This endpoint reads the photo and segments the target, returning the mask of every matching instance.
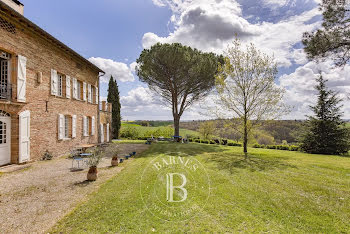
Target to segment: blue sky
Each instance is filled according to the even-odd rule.
[[[148,48],[156,42],[179,42],[206,51],[222,53],[237,33],[243,44],[252,42],[265,53],[275,56],[279,69],[279,73],[276,83],[286,89],[285,102],[293,108],[292,113],[284,118],[293,119],[299,119],[310,113],[308,106],[313,103],[315,96],[313,88],[317,74],[322,71],[329,81],[330,87],[337,90],[343,95],[350,92],[350,69],[347,65],[344,69],[332,69],[332,61],[326,61],[320,64],[307,60],[302,49],[301,39],[303,32],[317,29],[321,22],[321,15],[317,8],[319,0],[180,0],[77,0],[73,1],[63,0],[58,1],[38,0],[34,1],[23,0],[25,16],[70,47],[117,79],[121,94],[122,114],[124,119],[172,119],[170,110],[163,106],[156,95],[150,92],[148,88],[138,80],[134,72],[135,62],[143,48]],[[183,119],[202,119],[208,117],[202,115],[201,105],[195,105],[184,115]],[[107,76],[101,84],[102,89],[101,96],[107,97]],[[345,115],[350,116],[350,109],[344,108]]]

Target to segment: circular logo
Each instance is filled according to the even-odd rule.
[[[158,218],[168,221],[183,221],[195,217],[205,206],[210,194],[210,182],[209,177],[203,165],[198,160],[191,156],[182,153],[180,156],[171,156],[174,155],[178,155],[178,153],[169,153],[169,154],[159,156],[151,161],[146,167],[141,177],[140,184],[140,189],[142,200],[149,211]]]

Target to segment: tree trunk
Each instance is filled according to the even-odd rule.
[[[244,134],[243,145],[243,149],[245,156],[246,159],[247,157],[247,153],[248,153],[247,149],[248,137],[247,120],[245,117],[244,122]]]
[[[176,115],[174,115],[174,136],[178,136],[180,135],[179,130],[180,126],[179,128],[180,120],[180,116]]]

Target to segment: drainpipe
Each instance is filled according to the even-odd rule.
[[[101,72],[102,74],[99,73],[98,78],[98,95],[97,112],[97,119],[98,125],[97,123],[98,135],[98,143],[101,143],[101,132],[100,123],[101,125],[100,118],[100,77],[104,76],[106,74],[105,72]]]

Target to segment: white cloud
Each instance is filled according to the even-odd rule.
[[[136,71],[137,62],[134,62],[130,64],[130,69],[134,74]]]
[[[168,106],[164,106],[161,101],[159,96],[154,94],[149,88],[141,87],[141,86],[134,89],[130,90],[126,96],[121,96],[122,116],[126,116],[126,120],[138,120],[142,119],[147,120],[151,120],[155,119],[160,120],[172,120],[171,108]],[[190,120],[203,118],[203,116],[199,113],[201,108],[197,105],[192,108],[184,113],[182,120]]]
[[[151,32],[145,33],[142,42],[144,48],[148,48],[157,42],[168,43],[179,42],[206,51],[221,53],[234,38],[236,34],[244,43],[253,42],[262,50],[270,55],[274,55],[279,65],[285,67],[289,67],[292,63],[295,57],[293,47],[295,44],[301,41],[303,32],[312,30],[319,25],[319,21],[308,25],[308,21],[321,14],[317,8],[289,18],[286,20],[275,23],[263,22],[255,24],[250,23],[242,17],[241,7],[236,1],[228,0],[162,0],[161,3],[167,5],[173,12],[172,21],[176,29],[166,37],[161,37]],[[287,1],[265,0],[263,4],[280,4],[284,5]]]
[[[295,72],[288,75],[284,75],[280,77],[280,85],[285,88],[287,92],[285,98],[285,102],[293,107],[292,113],[287,117],[294,119],[301,119],[305,118],[305,114],[312,114],[309,108],[309,106],[314,104],[317,99],[317,92],[314,88],[316,84],[316,79],[322,71],[323,77],[328,80],[327,84],[328,88],[339,92],[340,97],[344,99],[344,106],[343,110],[346,118],[350,118],[350,101],[346,97],[350,92],[350,66],[348,65],[343,68],[334,68],[331,61],[326,61],[317,65],[315,62],[310,62],[301,67],[297,68]]]
[[[88,60],[107,73],[102,77],[101,78],[101,82],[106,83],[108,83],[109,80],[112,75],[117,81],[126,82],[133,82],[135,79],[132,73],[132,71],[130,67],[126,64],[121,62],[117,62],[110,59],[108,59],[97,57],[92,57],[88,59]]]

